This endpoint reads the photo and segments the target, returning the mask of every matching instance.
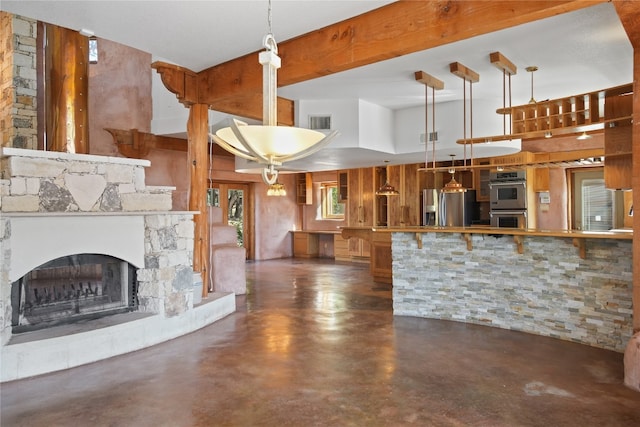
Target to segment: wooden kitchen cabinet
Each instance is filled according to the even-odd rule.
[[[490,198],[490,190],[489,186],[490,176],[490,159],[486,158],[482,159],[474,159],[474,165],[482,165],[488,167],[481,169],[473,169],[474,186],[473,187],[476,191],[476,202],[488,202]]]
[[[374,168],[360,168],[348,170],[348,198],[347,202],[348,212],[348,225],[351,227],[372,227],[374,224],[374,197],[375,193],[374,182]],[[368,262],[370,255],[370,242],[357,238],[351,238],[349,241],[349,253],[353,261],[363,261]]]
[[[318,234],[309,233],[303,232],[293,232],[293,253],[294,257],[311,258],[318,257],[319,251],[319,238]]]
[[[344,239],[341,235],[337,234],[334,237],[334,259],[337,261],[350,261],[349,246],[349,239]]]
[[[378,226],[389,226],[393,227],[404,226],[416,226],[420,225],[420,199],[419,172],[420,164],[408,164],[402,165],[390,166],[384,169],[380,169],[379,175],[388,178],[389,183],[400,193],[396,196],[376,196],[376,202],[377,206],[376,211],[378,214],[376,218]],[[377,181],[384,183],[384,179],[378,179]]]
[[[370,271],[375,281],[386,283],[392,283],[392,254],[391,233],[377,233],[373,232],[371,238],[371,258]]]
[[[604,133],[604,144],[605,160],[604,173],[605,187],[611,189],[631,189],[633,172],[632,163],[632,122],[631,117],[611,122],[609,126],[605,126]],[[633,94],[630,89],[625,87],[605,91],[605,117],[629,117],[633,112]]]
[[[338,178],[339,200],[342,203],[348,201],[348,171],[338,171]]]

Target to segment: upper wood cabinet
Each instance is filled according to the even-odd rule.
[[[348,224],[350,227],[373,226],[374,208],[374,204],[373,199],[375,191],[374,184],[374,168],[361,168],[359,169],[352,169],[348,171],[348,190],[347,194],[348,218]]]
[[[483,158],[474,160],[474,165],[486,165],[486,168],[478,169],[473,169],[474,187],[473,187],[476,191],[476,201],[481,202],[488,202],[490,197],[489,191],[490,169],[490,158]]]
[[[347,203],[348,225],[351,227],[370,227],[374,225],[374,196],[375,192],[374,179],[374,168],[361,168],[348,170],[348,188]],[[358,238],[349,238],[348,251],[352,261],[362,260],[368,262],[370,255],[371,246],[369,241]]]
[[[420,225],[420,178],[418,170],[421,164],[408,164],[387,167],[378,169],[379,182],[384,183],[385,179],[400,193],[396,196],[376,196],[377,212],[376,223],[380,226],[390,226],[394,227],[403,226],[416,226]]]
[[[633,93],[627,90],[617,90],[613,89],[606,91],[605,102],[605,117],[629,117],[611,122],[604,128],[605,148],[605,162],[604,173],[605,187],[612,189],[632,189],[632,177],[633,173],[632,164],[632,121],[630,117],[633,112]]]
[[[348,199],[348,171],[338,171],[338,176],[337,183],[338,181],[339,199],[340,202],[346,202]]]

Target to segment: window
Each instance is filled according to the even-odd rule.
[[[573,228],[586,231],[606,231],[617,227],[621,220],[618,215],[622,212],[622,193],[605,188],[603,173],[602,169],[595,170],[581,170],[573,172],[574,211]]]
[[[321,183],[322,205],[322,219],[344,219],[344,215],[345,207],[343,203],[340,203],[340,197],[337,182],[327,182]]]

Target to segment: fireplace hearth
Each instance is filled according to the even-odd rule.
[[[92,319],[137,309],[137,291],[136,268],[127,262],[111,256],[96,254],[76,254],[55,259],[36,268],[12,284],[12,326],[14,332],[19,333],[86,319]]]

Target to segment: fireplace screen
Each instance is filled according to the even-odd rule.
[[[106,315],[129,311],[137,308],[136,268],[125,261],[109,256],[94,254],[81,254],[62,257],[44,264],[33,270],[12,284],[12,319],[13,331],[18,333],[83,319],[101,317]]]

